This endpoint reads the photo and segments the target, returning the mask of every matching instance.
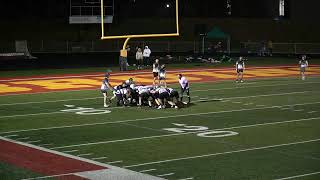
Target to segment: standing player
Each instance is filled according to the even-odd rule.
[[[182,104],[189,104],[191,102],[190,93],[190,89],[188,81],[182,74],[180,74],[178,75],[179,81],[179,83],[181,87],[181,94],[180,101],[184,103]],[[188,99],[188,103],[183,102],[183,94],[186,92]]]
[[[163,64],[160,69],[159,72],[159,85],[165,84],[163,85],[166,87],[167,87],[166,80],[166,74],[165,65]]]
[[[305,72],[307,67],[309,66],[306,55],[303,55],[301,60],[299,62],[300,68],[300,72],[302,80],[305,80]]]
[[[153,85],[156,86],[156,81],[158,80],[159,76],[160,67],[159,63],[159,59],[156,59],[153,65],[153,74],[154,80],[153,81]]]
[[[243,82],[243,72],[244,74],[245,65],[243,57],[239,57],[239,59],[236,63],[236,65],[237,77],[236,82]]]
[[[107,93],[108,89],[113,90],[113,89],[110,84],[109,81],[110,74],[108,73],[105,74],[105,79],[102,81],[101,90],[102,93],[104,98],[104,107],[109,107],[109,105],[107,105]],[[109,104],[111,102],[110,98],[109,100]]]

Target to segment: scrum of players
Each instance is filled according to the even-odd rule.
[[[117,106],[146,106],[153,107],[159,109],[164,109],[167,107],[175,108],[178,109],[180,104],[188,104],[191,102],[190,93],[190,86],[188,80],[181,74],[178,75],[178,79],[181,89],[180,93],[176,90],[167,86],[165,79],[166,74],[165,70],[165,66],[160,66],[157,59],[153,65],[153,74],[154,78],[153,85],[140,85],[136,84],[132,78],[127,80],[118,86],[112,87],[109,81],[110,74],[107,72],[101,86],[101,91],[103,95],[104,99],[104,107],[109,107],[107,101],[110,105],[112,101],[116,101]],[[236,77],[236,82],[244,82],[243,78],[245,67],[245,58],[239,57],[235,64],[237,76]],[[306,77],[305,73],[306,69],[309,65],[306,55],[303,55],[299,63],[301,77],[304,81]],[[108,90],[110,90],[113,92],[113,96],[110,98],[108,98]],[[183,97],[185,93],[188,98],[188,102],[183,102]],[[160,82],[156,85],[157,80]]]
[[[140,107],[143,106],[147,106],[159,109],[164,109],[168,107],[174,108],[178,109],[178,105],[182,102],[182,97],[180,97],[179,92],[172,88],[162,86],[150,85],[140,85],[136,84],[132,78],[126,81],[119,85],[112,87],[109,82],[109,78],[110,74],[107,73],[101,87],[101,91],[104,97],[104,107],[108,107],[107,102],[111,103],[112,101],[116,102],[117,106],[136,106]],[[108,101],[107,96],[107,92],[109,88],[113,92],[113,96]],[[188,92],[189,102],[190,104],[190,96]],[[186,102],[182,104],[187,104]]]

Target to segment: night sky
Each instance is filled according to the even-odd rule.
[[[46,0],[48,1],[40,0],[5,0],[1,3],[0,10],[1,20],[33,18],[34,19],[63,18],[67,19],[69,15],[69,10],[70,0]],[[261,18],[275,17],[278,11],[278,0],[232,0],[232,17],[263,17]],[[180,8],[182,16],[189,17],[227,17],[226,10],[226,0],[181,0]],[[175,1],[173,0],[137,0],[133,3],[134,0],[116,0],[116,14],[120,16],[133,16],[137,17],[154,16],[158,16],[160,10],[154,10],[157,8],[165,9],[162,4],[165,2]],[[318,10],[320,3],[318,0],[299,1],[287,0],[287,14],[290,18],[305,19],[311,18],[319,14]],[[127,11],[135,6],[140,8],[135,8],[135,11]]]

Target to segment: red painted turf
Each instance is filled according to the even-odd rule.
[[[0,160],[9,164],[22,168],[27,169],[33,172],[48,176],[53,175],[66,174],[80,172],[107,169],[107,168],[93,164],[70,158],[50,153],[29,147],[14,143],[2,140],[0,140]],[[79,179],[78,177],[70,176],[70,179]]]

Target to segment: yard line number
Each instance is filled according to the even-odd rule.
[[[69,109],[60,110],[63,112],[69,112],[74,113],[80,115],[93,115],[108,114],[112,112],[108,110],[99,109],[89,108],[80,107],[76,107],[75,105],[66,105],[64,106],[68,108]]]
[[[183,124],[173,123],[174,126],[177,126],[173,128],[166,128],[162,130],[164,130],[176,133],[185,133],[192,132],[197,133],[197,136],[207,138],[216,138],[233,136],[240,134],[238,132],[228,131],[224,131],[218,130],[220,131],[210,130],[209,127],[201,126],[189,126],[185,124]]]

